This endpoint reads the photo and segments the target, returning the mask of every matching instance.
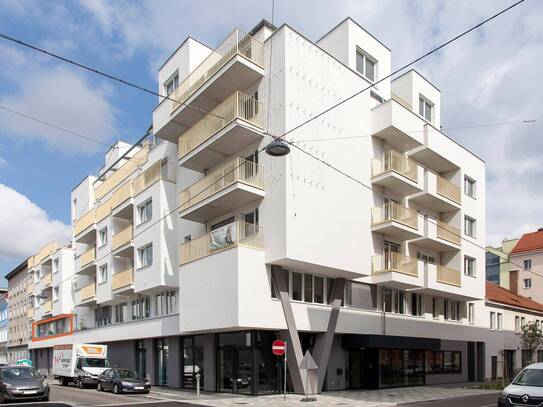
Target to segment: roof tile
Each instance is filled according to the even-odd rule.
[[[490,301],[512,306],[524,308],[535,311],[543,312],[543,304],[537,302],[525,297],[516,294],[506,289],[488,281],[486,281],[486,299]]]

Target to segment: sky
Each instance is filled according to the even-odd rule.
[[[88,173],[96,173],[103,164],[103,152],[118,139],[133,143],[144,134],[152,120],[151,112],[158,102],[157,98],[0,39],[0,277],[49,241],[67,242],[70,237],[70,192]],[[486,161],[487,217],[487,243],[493,244],[543,226],[543,181],[543,139],[540,135],[543,55],[543,9],[540,0],[526,0],[523,4],[421,62],[414,67],[441,90],[441,113],[444,132]],[[272,1],[155,0],[151,1],[99,0],[75,1],[2,0],[0,11],[0,32],[23,40],[151,89],[157,89],[157,67],[190,35],[213,48],[236,27],[248,32],[263,18],[271,20]],[[513,0],[419,0],[301,0],[297,1],[275,0],[274,25],[286,23],[315,41],[349,15],[392,50],[393,69],[401,66],[511,4]],[[96,140],[92,142],[10,113],[5,108],[24,113]],[[520,123],[535,119],[535,123]]]

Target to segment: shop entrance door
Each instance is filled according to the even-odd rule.
[[[377,349],[362,349],[358,350],[349,350],[349,388],[354,389],[375,389],[379,387],[379,354]]]
[[[254,369],[253,362],[253,349],[239,348],[232,346],[225,346],[219,349],[219,388],[221,392],[227,392],[247,394],[253,394],[253,373]]]

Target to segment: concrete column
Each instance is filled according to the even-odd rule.
[[[168,376],[168,387],[179,388],[181,387],[181,374],[182,361],[180,358],[181,353],[180,342],[180,337],[167,337],[169,349],[168,358],[167,372]]]
[[[155,353],[154,340],[152,339],[143,339],[147,349],[146,356],[146,363],[147,377],[150,382],[154,385],[156,385]]]
[[[204,334],[204,355],[203,370],[204,374],[203,383],[203,389],[206,391],[216,391],[216,338],[215,334]]]

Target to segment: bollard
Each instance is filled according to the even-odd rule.
[[[200,395],[200,373],[196,373],[195,378],[196,376],[196,394],[198,398]]]

